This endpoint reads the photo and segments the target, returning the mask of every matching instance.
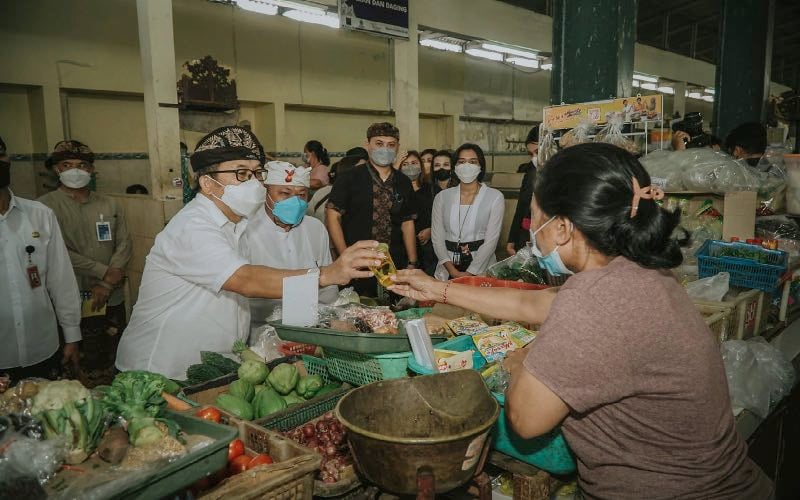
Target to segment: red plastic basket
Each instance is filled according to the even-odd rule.
[[[518,281],[500,280],[495,278],[480,276],[470,276],[457,278],[451,280],[452,283],[463,284],[478,287],[496,287],[513,288],[527,290],[540,290],[548,288],[550,287],[547,285],[532,284]]]

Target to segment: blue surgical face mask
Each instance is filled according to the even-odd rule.
[[[273,203],[272,213],[282,223],[292,226],[296,226],[301,222],[305,215],[308,205],[306,201],[297,196],[295,196],[276,202],[267,195],[267,196]]]
[[[396,158],[396,151],[387,147],[381,147],[369,151],[370,157],[375,164],[382,167],[390,166]]]
[[[575,274],[567,268],[563,262],[558,251],[558,244],[548,255],[544,256],[538,247],[534,236],[557,217],[553,216],[535,231],[531,229],[530,232],[531,246],[533,254],[538,260],[539,266],[554,276],[565,275]]]

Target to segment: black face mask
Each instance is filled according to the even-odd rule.
[[[451,171],[449,170],[444,169],[434,170],[434,176],[435,180],[440,181],[445,181],[450,179],[451,175]]]
[[[760,157],[756,158],[748,158],[745,160],[750,166],[755,167],[758,165],[761,159]]]
[[[6,188],[10,183],[10,169],[11,163],[7,161],[0,161],[0,188]]]

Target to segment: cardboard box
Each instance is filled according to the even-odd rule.
[[[723,215],[723,224],[722,239],[728,241],[733,237],[737,237],[742,241],[754,238],[756,210],[758,206],[757,193],[750,191],[743,191],[724,194],[717,193],[673,192],[667,193],[667,199],[672,198],[684,199],[688,200],[684,212],[688,214],[696,214],[707,200],[712,201],[712,206]]]

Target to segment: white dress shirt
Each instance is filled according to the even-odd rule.
[[[435,197],[432,210],[432,233],[431,238],[438,263],[434,276],[441,281],[449,280],[449,273],[443,264],[452,260],[452,252],[447,250],[445,242],[449,241],[466,243],[481,240],[485,241],[476,251],[472,252],[473,261],[466,271],[474,275],[484,274],[490,265],[496,262],[495,251],[503,222],[505,207],[503,194],[497,190],[482,184],[471,205],[460,205],[460,185],[442,191]]]
[[[305,216],[299,225],[287,232],[275,223],[262,208],[250,221],[246,231],[252,264],[266,266],[278,269],[307,269],[329,265],[332,261],[329,245],[329,236],[324,224],[312,216]],[[281,305],[281,299],[250,299],[252,321],[254,325],[264,324],[266,318],[270,316],[275,308]],[[338,293],[338,286],[332,285],[319,290],[319,303],[329,304],[336,300]]]
[[[57,351],[59,344],[57,325],[61,325],[66,343],[81,341],[80,322],[81,316],[79,291],[66,246],[54,212],[39,202],[16,197],[11,193],[9,210],[0,216],[0,323],[0,368],[26,367],[45,361]],[[38,267],[41,286],[31,289],[27,269],[32,264]],[[29,262],[26,249],[29,245],[33,247]]]
[[[173,217],[163,231],[158,234],[146,261],[138,298],[133,310],[130,322],[123,334],[118,348],[116,366],[122,371],[139,369],[153,371],[174,379],[186,379],[185,369],[192,364],[200,363],[200,351],[231,353],[234,341],[238,339],[246,341],[249,334],[250,317],[248,299],[236,293],[222,290],[223,284],[241,267],[250,263],[246,240],[243,236],[247,223],[246,218],[235,224],[228,219],[211,200],[200,193]]]

